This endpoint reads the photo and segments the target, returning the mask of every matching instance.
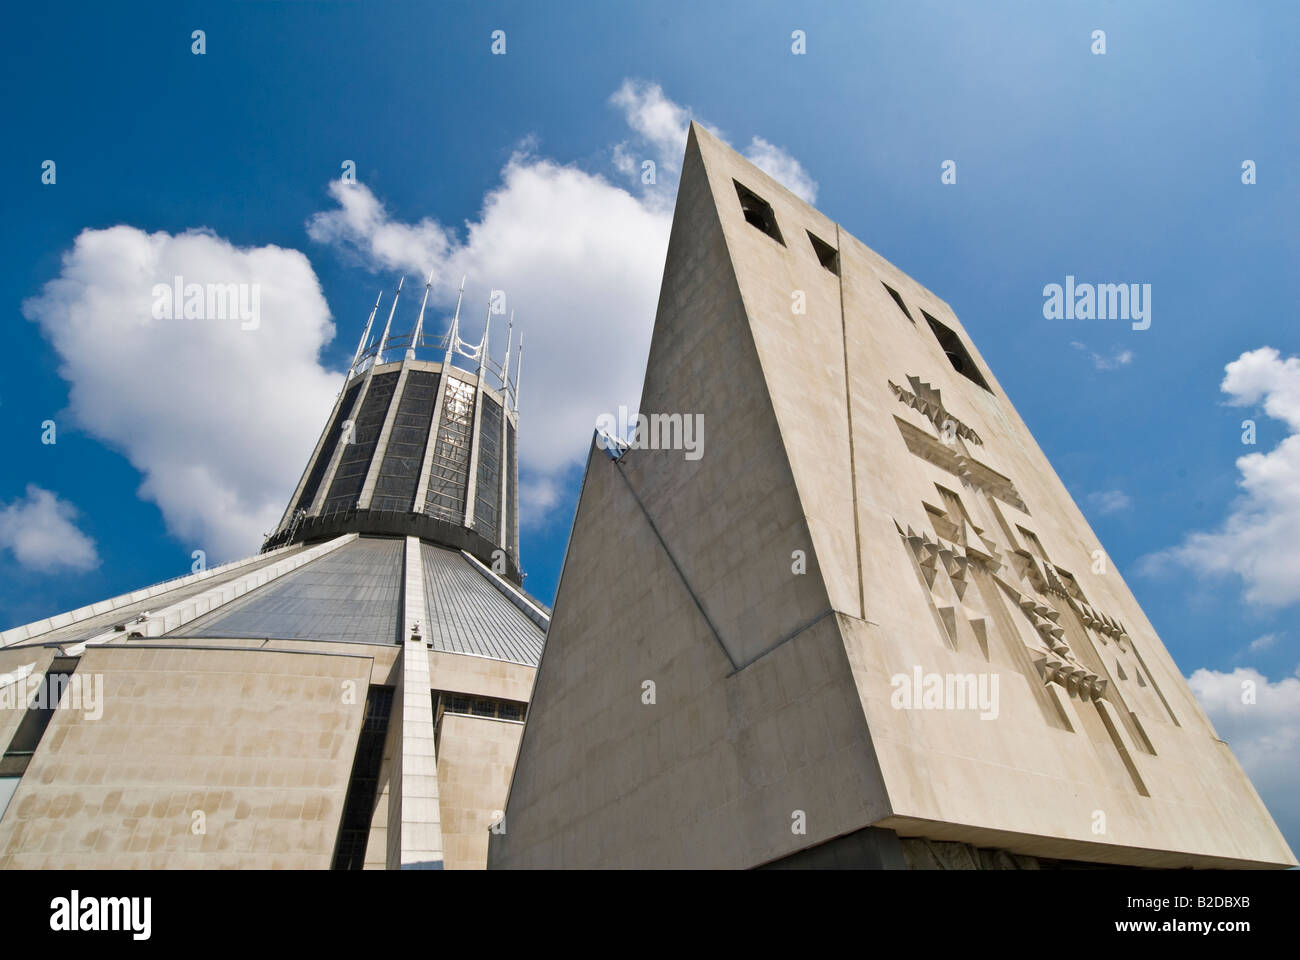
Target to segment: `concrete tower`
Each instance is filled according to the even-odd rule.
[[[15,708],[0,713],[0,868],[144,867],[471,868],[485,866],[489,828],[499,817],[550,612],[522,591],[518,565],[517,454],[519,363],[511,329],[503,363],[489,357],[490,312],[477,346],[461,339],[460,304],[444,337],[425,336],[428,283],[412,333],[393,336],[397,295],[376,337],[376,302],[328,421],[281,521],[259,554],[0,633],[0,700]]]
[[[701,457],[637,443],[592,449],[509,797],[505,831],[491,838],[490,866],[712,866],[1046,867],[1080,862],[1157,867],[1295,866],[1295,859],[1232,753],[1215,732],[1153,628],[949,306],[696,125],[687,145],[640,409],[671,424],[699,416],[707,428]]]
[[[518,584],[517,439],[519,375],[522,362],[522,336],[516,353],[514,381],[509,376],[513,335],[512,320],[503,363],[492,361],[488,347],[492,315],[489,310],[478,345],[460,339],[460,303],[447,333],[439,340],[424,337],[424,321],[431,276],[414,330],[409,335],[389,335],[401,288],[395,295],[383,331],[370,343],[378,301],[366,326],[334,408],[280,522],[263,549],[350,532],[414,535],[463,549]],[[472,363],[469,372],[454,364],[459,357]]]

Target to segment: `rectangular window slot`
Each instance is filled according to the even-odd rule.
[[[368,688],[363,725],[360,733],[339,829],[332,870],[363,870],[378,790],[384,749],[395,691],[393,687],[374,685]]]
[[[42,680],[37,697],[28,708],[19,722],[8,746],[0,760],[0,776],[20,778],[25,771],[55,713],[58,703],[67,687],[79,661],[73,657],[55,657]]]
[[[784,241],[771,205],[738,182],[733,180],[745,218],[748,222],[773,239],[784,246]]]
[[[960,374],[980,386],[987,391],[991,391],[986,381],[963,343],[955,332],[931,316],[923,310],[922,313],[952,366]]]
[[[821,265],[836,276],[840,275],[839,252],[835,248],[808,231],[808,237]]]
[[[893,299],[901,311],[908,320],[914,324],[915,321],[907,307],[898,292],[888,285],[882,282],[882,284]]]

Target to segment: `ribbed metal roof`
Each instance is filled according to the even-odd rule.
[[[474,655],[535,666],[539,663],[545,636],[544,631],[526,615],[506,593],[511,588],[503,582],[498,584],[459,553],[422,543],[428,626],[425,635],[435,650]]]
[[[169,636],[215,638],[272,638],[374,643],[395,643],[399,640],[404,560],[404,540],[394,538],[359,538],[174,631]]]
[[[298,639],[392,644],[399,640],[404,578],[404,539],[363,537],[355,540],[169,633],[169,637]],[[459,552],[423,543],[421,547],[427,618],[425,637],[433,649],[536,666],[540,660],[548,611],[531,603],[524,594]]]

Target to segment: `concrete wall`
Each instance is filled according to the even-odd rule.
[[[64,703],[55,714],[0,826],[0,868],[326,868],[330,865],[360,727],[371,662],[368,657],[168,647],[111,646],[87,649],[75,672],[82,678],[103,677],[103,714],[97,719]],[[205,833],[194,833],[195,810],[205,814]],[[361,694],[348,704],[343,695],[345,681]]]
[[[454,714],[444,714],[439,742],[438,769],[445,864],[445,869],[484,869],[487,862],[489,829],[503,811],[523,725],[519,722]]]
[[[529,700],[536,668],[521,664],[482,657],[430,650],[429,655],[431,689],[524,702]]]

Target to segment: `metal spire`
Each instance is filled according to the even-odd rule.
[[[483,337],[477,351],[479,361],[477,375],[480,384],[482,383],[484,372],[486,368],[487,356],[489,345],[490,321],[492,313],[490,305],[489,305]]]
[[[453,320],[448,335],[446,352],[443,365],[444,373],[451,366],[453,354],[459,337],[458,330],[459,315],[463,294],[465,279],[463,275]]]
[[[505,397],[505,393],[507,386],[509,364],[513,333],[513,318],[514,312],[512,309],[509,318],[507,343],[506,347],[504,362],[502,368],[502,396]]]
[[[404,281],[404,277],[399,279],[399,283],[383,333],[380,340],[378,349],[373,366],[381,365],[383,361],[383,353],[388,340],[391,324],[397,303]]]
[[[346,381],[351,379],[357,363],[365,347],[367,339],[369,338],[373,322],[377,312],[378,307],[382,298],[382,288],[377,297],[375,306],[373,307],[351,362],[345,383],[346,388]]]
[[[516,377],[514,383],[514,407],[517,415],[519,411],[519,388],[522,364],[523,342],[523,333],[521,332],[518,350],[518,355],[516,371]]]
[[[430,290],[433,274],[433,270],[431,270],[427,279],[423,298],[415,330],[405,356],[407,360],[414,360],[416,348],[419,343],[421,337],[425,311]]]

